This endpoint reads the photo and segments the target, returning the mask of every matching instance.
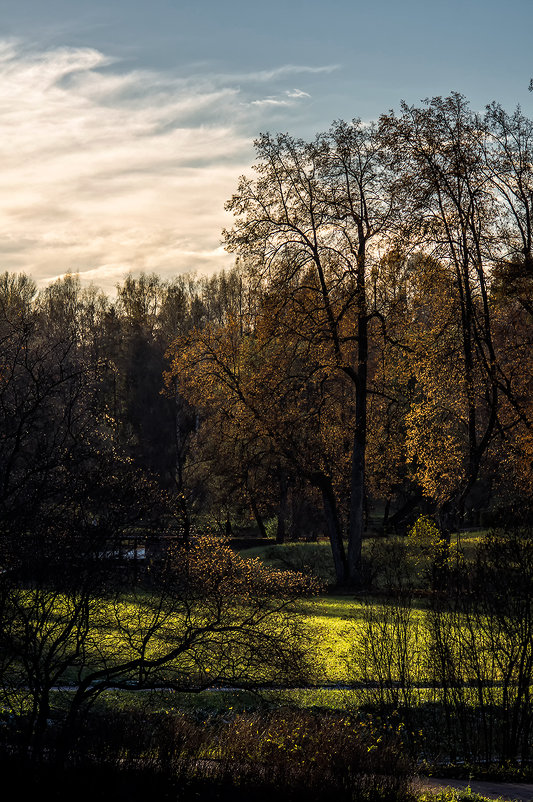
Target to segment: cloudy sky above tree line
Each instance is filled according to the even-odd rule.
[[[372,120],[404,99],[415,104],[425,97],[462,91],[480,111],[492,99],[511,109],[519,103],[527,114],[533,115],[533,95],[527,92],[533,69],[530,41],[533,5],[530,0],[446,0],[374,0],[372,4],[358,0],[272,0],[268,3],[239,0],[105,0],[0,0],[0,270],[26,271],[42,284],[71,270],[109,291],[129,271],[155,271],[166,277],[185,271],[213,272],[233,262],[220,245],[220,230],[231,221],[222,208],[242,173],[249,172],[253,159],[253,137],[261,131],[287,131],[304,137],[327,128],[333,119],[359,117]]]

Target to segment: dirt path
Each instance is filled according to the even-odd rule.
[[[431,777],[419,777],[416,782],[418,789],[425,790],[439,791],[449,787],[457,789],[463,789],[470,787],[471,791],[491,799],[518,800],[518,802],[533,802],[533,784],[517,783],[507,783],[492,781],[487,781],[465,780]]]

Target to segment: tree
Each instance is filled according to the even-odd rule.
[[[185,401],[177,382],[173,382],[166,394],[162,393],[163,373],[167,365],[165,354],[172,340],[179,336],[184,336],[194,327],[201,328],[213,321],[220,325],[238,310],[243,311],[247,300],[244,296],[239,272],[235,270],[208,278],[198,278],[192,275],[179,276],[169,282],[164,282],[156,275],[128,276],[118,290],[117,298],[103,327],[108,333],[109,399],[117,440],[140,469],[151,474],[161,485],[175,496],[180,529],[185,540],[189,537],[200,498],[205,502],[206,494],[200,487],[191,446],[197,427],[197,412]]]
[[[384,115],[379,124],[395,157],[399,190],[404,190],[403,241],[424,254],[412,274],[412,321],[410,342],[417,396],[409,414],[410,454],[418,460],[417,474],[427,493],[439,503],[443,524],[458,524],[485,465],[501,461],[511,438],[530,440],[531,420],[527,402],[530,370],[517,371],[510,352],[525,354],[523,345],[508,347],[517,333],[517,315],[508,305],[503,326],[501,299],[509,292],[528,314],[527,288],[531,280],[531,187],[532,126],[519,110],[509,117],[497,104],[490,105],[484,118],[473,113],[464,97],[454,92],[450,97],[427,100],[423,108],[402,105],[401,115]]]
[[[9,303],[4,303],[0,309],[0,327],[2,342],[0,381],[0,409],[2,436],[0,440],[0,526],[3,544],[13,539],[21,550],[25,538],[38,531],[42,534],[71,502],[77,477],[89,458],[101,433],[94,431],[94,400],[98,383],[91,366],[81,355],[73,327],[49,326],[47,316],[37,304],[28,304],[27,283],[18,277],[8,280],[11,288]],[[16,285],[20,291],[17,298],[12,290]]]
[[[347,434],[352,436],[346,552],[330,474],[321,472],[313,478],[322,493],[338,583],[358,586],[361,581],[361,551],[365,489],[365,462],[367,435],[367,409],[369,386],[369,324],[375,312],[368,293],[368,273],[371,264],[377,264],[377,248],[383,245],[390,232],[396,210],[395,201],[389,190],[391,186],[386,154],[376,128],[356,121],[350,124],[340,122],[310,143],[285,135],[262,135],[257,142],[256,180],[242,178],[237,191],[226,207],[236,215],[235,227],[225,233],[227,247],[246,258],[252,276],[271,291],[296,314],[279,316],[278,335],[295,334],[304,342],[322,351],[321,363],[329,375],[340,374],[350,383],[355,401],[354,421],[348,424]]]
[[[411,368],[412,350],[410,346],[410,280],[415,261],[395,248],[383,255],[378,269],[371,272],[372,292],[375,306],[380,312],[380,318],[371,322],[373,348],[370,355],[373,377],[368,414],[369,418],[367,464],[367,484],[370,500],[380,500],[384,503],[383,530],[404,528],[411,519],[413,510],[421,499],[420,484],[416,482],[407,452],[407,435],[406,418],[412,405],[415,388]]]
[[[0,663],[2,683],[0,693],[3,707],[23,716],[22,746],[31,760],[38,761],[43,757],[53,707],[60,722],[58,748],[60,757],[65,758],[76,723],[105,690],[112,688],[127,690],[169,689],[197,692],[208,687],[231,685],[245,688],[306,682],[310,674],[309,642],[300,616],[295,615],[294,599],[317,591],[317,584],[304,576],[265,569],[259,562],[241,558],[218,538],[208,537],[197,540],[190,548],[180,547],[173,552],[163,573],[151,584],[119,582],[116,572],[102,581],[102,561],[85,561],[74,582],[65,588],[49,577],[45,582],[33,576],[22,586],[12,574],[0,577]],[[68,573],[72,566],[63,559],[62,568]],[[52,702],[60,694],[62,704]]]
[[[454,365],[456,369],[454,411],[465,431],[465,445],[455,443],[459,463],[453,470],[459,480],[449,490],[447,515],[462,514],[466,497],[478,478],[482,459],[496,432],[500,389],[497,376],[497,362],[493,337],[489,290],[490,266],[494,257],[493,246],[497,211],[485,170],[485,131],[481,120],[471,112],[464,97],[456,93],[447,98],[433,98],[422,108],[410,107],[403,103],[401,116],[385,115],[381,121],[382,130],[396,156],[400,182],[405,192],[404,235],[444,265],[449,275],[447,283],[451,291],[458,333],[451,335]],[[435,383],[426,370],[426,386],[422,401],[428,411],[416,425],[422,432],[433,414],[430,410]],[[434,379],[439,372],[434,361]],[[443,456],[451,449],[442,449]]]

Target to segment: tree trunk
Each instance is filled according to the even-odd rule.
[[[42,759],[44,748],[44,739],[50,714],[50,710],[49,693],[48,689],[43,689],[40,693],[38,701],[37,715],[33,727],[29,743],[30,749],[29,749],[31,760],[34,764]]]
[[[175,426],[174,430],[176,454],[175,467],[175,482],[178,493],[178,508],[180,513],[182,530],[182,538],[185,545],[188,546],[190,542],[191,524],[191,519],[184,481],[184,452],[185,448],[184,439],[182,431],[183,407],[183,402],[179,393],[178,381],[176,378],[174,387],[175,415]]]
[[[266,538],[267,534],[264,522],[258,508],[255,497],[252,491],[248,490],[250,501],[251,508],[259,530],[260,535],[262,538]]]
[[[362,582],[362,544],[364,527],[365,467],[367,427],[367,381],[368,359],[368,319],[366,309],[364,268],[364,255],[362,253],[358,267],[358,282],[359,308],[357,324],[358,354],[357,379],[355,385],[356,402],[355,421],[350,488],[350,502],[348,526],[348,583],[355,589],[360,589]]]
[[[388,525],[391,502],[391,498],[387,498],[385,504],[383,517],[382,524],[382,529],[384,534],[388,534]]]
[[[288,489],[287,477],[284,469],[280,467],[279,474],[279,503],[276,542],[280,544],[284,543],[286,538],[287,503]]]
[[[348,584],[349,580],[348,564],[342,536],[342,533],[337,513],[334,492],[329,478],[323,477],[319,483],[320,489],[322,493],[324,512],[333,559],[337,586],[344,586]]]

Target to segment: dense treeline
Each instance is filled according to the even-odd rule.
[[[100,528],[117,532],[137,522],[149,523],[164,511],[173,516],[179,513],[183,484],[182,465],[185,460],[188,439],[196,424],[195,414],[181,398],[162,395],[166,351],[177,333],[185,333],[208,322],[222,325],[235,303],[236,274],[202,281],[183,276],[166,285],[156,276],[127,277],[113,301],[93,287],[82,289],[78,276],[67,276],[38,293],[34,282],[24,274],[0,276],[0,334],[2,345],[2,367],[0,385],[2,428],[0,467],[2,543],[25,532],[37,544],[43,543],[46,531],[89,531],[94,542]],[[20,540],[14,552],[20,556]]]
[[[420,508],[437,516],[442,528],[489,523],[503,505],[523,507],[532,490],[532,457],[533,123],[518,110],[510,116],[495,104],[480,118],[459,94],[382,116],[378,124],[339,123],[309,142],[265,134],[257,142],[256,178],[242,180],[228,207],[237,218],[225,241],[239,255],[236,269],[211,278],[179,277],[166,283],[154,275],[125,278],[113,300],[69,275],[39,292],[29,277],[4,274],[0,288],[2,371],[1,516],[6,538],[28,532],[28,550],[35,555],[51,531],[76,532],[124,529],[137,521],[172,521],[186,541],[196,519],[209,516],[227,533],[235,520],[252,520],[263,535],[268,520],[277,519],[277,537],[329,534],[339,584],[361,583],[361,540],[364,527],[380,513],[385,532],[407,525]]]

